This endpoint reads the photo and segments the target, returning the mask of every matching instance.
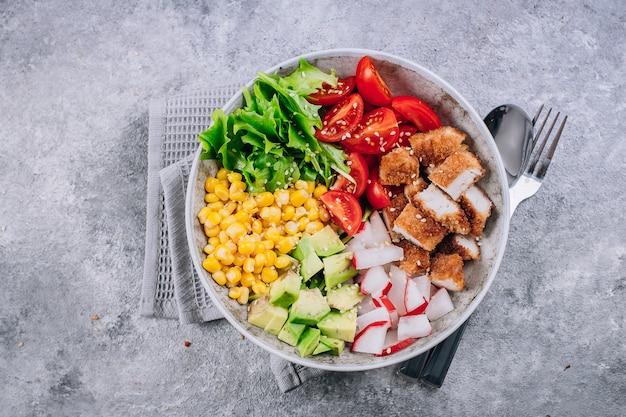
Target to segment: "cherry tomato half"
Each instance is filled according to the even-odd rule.
[[[398,139],[398,125],[393,111],[389,108],[381,107],[364,115],[361,121],[348,138],[342,140],[341,145],[347,150],[364,154],[378,154],[387,152],[394,146]]]
[[[321,195],[320,199],[328,211],[332,220],[336,224],[350,236],[352,236],[357,233],[361,225],[362,217],[362,210],[358,200],[353,194],[344,191],[336,190],[331,190]]]
[[[356,79],[354,75],[343,79],[339,79],[335,87],[330,86],[330,85],[323,82],[322,89],[308,96],[308,101],[314,104],[324,106],[331,106],[335,104],[354,90],[356,83]]]
[[[363,56],[357,64],[356,75],[356,85],[359,92],[365,101],[375,106],[388,106],[391,102],[392,94],[388,87],[378,72],[369,56]]]
[[[411,124],[406,123],[404,124],[400,124],[399,127],[398,140],[396,144],[399,147],[405,147],[410,146],[408,139],[413,135],[418,132],[417,128]]]
[[[368,184],[366,188],[365,194],[371,206],[376,210],[381,209],[390,205],[391,201],[388,189],[380,183],[378,172],[378,168],[376,167],[372,169],[371,168],[370,172]]]
[[[357,92],[342,99],[331,108],[322,119],[322,128],[316,130],[315,137],[320,140],[326,142],[337,142],[345,136],[355,130],[362,118],[363,114],[363,100]]]
[[[417,127],[420,131],[424,132],[441,127],[441,121],[435,112],[426,103],[419,99],[411,96],[396,96],[391,101],[391,107],[401,114]]]
[[[350,168],[350,176],[356,181],[354,183],[340,174],[331,188],[333,190],[342,190],[353,194],[358,198],[364,193],[367,185],[369,174],[369,168],[366,159],[358,153],[354,152],[348,154],[347,164]]]

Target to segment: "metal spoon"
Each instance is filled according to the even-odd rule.
[[[494,138],[506,170],[509,188],[517,181],[526,165],[534,146],[533,139],[534,124],[535,120],[531,120],[524,110],[515,105],[508,104],[494,108],[484,119],[485,124]],[[438,388],[442,385],[459,343],[469,320],[467,320],[453,333],[445,340],[430,350],[403,363],[398,371],[405,376],[415,380],[419,379],[427,384]]]

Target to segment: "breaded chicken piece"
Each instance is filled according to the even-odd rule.
[[[437,253],[431,260],[429,279],[436,287],[444,287],[450,291],[461,291],[465,287],[465,283],[463,267],[463,260],[459,254],[449,254]]]
[[[385,222],[390,233],[391,238],[393,242],[397,242],[401,240],[402,236],[395,232],[393,230],[394,223],[405,207],[409,202],[404,194],[399,194],[392,198],[390,205],[382,209],[382,217]]]
[[[493,203],[485,192],[477,185],[472,185],[461,197],[459,201],[461,206],[465,212],[470,223],[470,230],[469,234],[475,237],[482,237],[483,230],[486,224],[487,220],[490,216],[494,207]]]
[[[396,245],[403,248],[404,252],[404,259],[399,263],[398,267],[410,275],[418,275],[426,273],[430,265],[430,252],[416,245],[405,239],[401,239]]]
[[[474,237],[469,235],[453,234],[449,234],[438,246],[436,249],[437,252],[447,254],[456,253],[460,255],[463,260],[475,260],[479,258],[480,254],[480,247]]]
[[[467,135],[463,132],[450,126],[444,126],[427,132],[420,132],[415,134],[408,139],[415,156],[416,156],[420,162],[422,166],[436,166],[442,163],[449,155],[458,150]]]
[[[415,195],[428,187],[428,183],[421,177],[417,177],[414,181],[404,186],[404,195],[410,202]]]
[[[401,235],[406,239],[428,251],[433,250],[437,244],[441,242],[448,232],[448,229],[420,209],[411,204],[407,204],[399,216],[394,220],[393,231]]]
[[[477,181],[485,175],[485,170],[481,165],[480,161],[477,156],[468,151],[458,151],[449,156],[428,175],[428,179],[432,182],[436,184],[450,196],[453,200],[458,201],[461,195],[471,187]]]
[[[456,202],[447,194],[434,184],[430,184],[427,188],[417,193],[412,197],[411,202],[414,206],[418,207],[447,228],[452,233],[466,234],[470,232],[470,224],[465,213],[462,209],[460,205]]]
[[[420,163],[413,155],[413,151],[407,147],[395,148],[381,157],[379,168],[379,178],[382,185],[393,185],[397,186],[410,183],[419,176]]]

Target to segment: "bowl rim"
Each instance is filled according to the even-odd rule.
[[[501,192],[504,206],[502,210],[502,227],[500,231],[500,243],[491,269],[482,287],[462,314],[443,331],[419,349],[414,351],[399,352],[386,357],[384,361],[377,361],[370,364],[336,364],[323,363],[293,355],[289,355],[264,343],[246,329],[223,305],[207,282],[201,259],[195,247],[194,224],[197,216],[193,212],[194,190],[202,149],[201,143],[195,152],[186,190],[185,205],[185,222],[187,241],[193,263],[203,285],[214,304],[232,326],[249,340],[266,351],[288,361],[301,365],[330,371],[347,372],[370,370],[389,366],[403,362],[424,353],[439,344],[459,328],[471,315],[482,301],[492,284],[504,256],[509,230],[510,221],[509,210],[510,204],[508,184],[503,162],[494,140],[483,120],[471,104],[453,87],[438,75],[417,63],[393,54],[381,51],[357,48],[336,48],[315,51],[295,56],[271,67],[263,72],[271,74],[283,68],[296,66],[301,58],[308,61],[335,56],[361,57],[367,55],[376,60],[384,60],[405,67],[418,73],[441,87],[462,106],[483,136],[487,139],[487,144],[496,162],[496,173],[502,187]],[[242,99],[241,90],[223,105],[222,109],[228,109]],[[256,76],[242,87],[250,88],[255,82]]]

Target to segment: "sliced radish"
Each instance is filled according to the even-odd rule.
[[[373,231],[371,224],[367,221],[364,222],[363,221],[359,230],[353,237],[348,244],[352,243],[355,245],[360,245],[364,248],[370,247],[370,242],[375,241]]]
[[[366,328],[370,324],[376,322],[385,321],[390,323],[389,314],[386,308],[382,307],[377,307],[372,310],[357,317],[357,331],[361,331]]]
[[[423,294],[427,301],[429,301],[431,296],[431,287],[432,285],[427,275],[421,275],[416,277],[410,278],[413,280],[417,283],[420,290],[422,294]]]
[[[376,354],[381,354],[384,345],[387,332],[389,325],[388,321],[379,321],[371,323],[356,335],[351,347],[351,351],[356,352]]]
[[[432,333],[432,328],[429,320],[425,313],[418,315],[413,315],[400,317],[397,330],[399,339],[418,338],[427,336]]]
[[[373,302],[373,298],[369,295],[368,295],[358,304],[357,309],[357,314],[358,316],[363,315],[377,308],[377,307]]]
[[[380,354],[376,354],[376,356],[384,356],[389,355],[409,346],[418,339],[416,338],[411,338],[400,340],[398,338],[397,330],[393,329],[387,330],[387,332],[382,350]]]
[[[387,293],[391,287],[391,282],[385,270],[382,266],[378,265],[367,270],[363,275],[360,282],[360,289],[363,294],[370,295],[375,298],[377,298]]]
[[[379,265],[384,265],[392,262],[401,260],[404,255],[402,248],[394,245],[391,245],[379,248],[373,248],[365,249],[360,251],[354,252],[352,261],[355,268],[359,270],[366,269]]]
[[[428,305],[428,301],[426,299],[426,295],[423,294],[421,289],[416,281],[412,279],[408,279],[406,283],[404,299],[405,306],[407,315],[423,314],[426,309]]]
[[[371,214],[369,220],[373,240],[369,242],[370,247],[379,247],[386,246],[391,244],[391,239],[387,228],[383,220],[378,211],[374,210]]]
[[[392,284],[391,288],[387,295],[389,299],[395,306],[399,316],[403,316],[406,315],[406,310],[404,298],[405,298],[405,293],[408,277],[405,272],[397,267],[392,265],[390,268],[389,276]]]
[[[388,297],[384,295],[379,298],[373,298],[373,303],[378,307],[382,307],[386,308],[389,314],[390,323],[391,325],[391,329],[396,329],[397,327],[399,316],[397,310],[392,302],[388,298]]]
[[[432,296],[430,301],[425,311],[425,313],[430,321],[434,321],[448,313],[452,311],[454,308],[451,298],[446,288],[442,287]]]

